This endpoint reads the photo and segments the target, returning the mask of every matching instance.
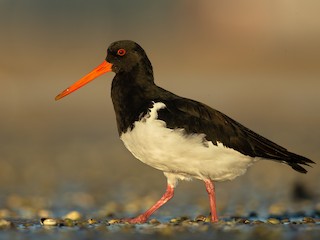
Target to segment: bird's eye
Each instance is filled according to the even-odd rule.
[[[117,55],[122,56],[124,56],[126,54],[126,50],[124,49],[120,49],[117,51]]]

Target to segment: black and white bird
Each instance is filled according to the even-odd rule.
[[[216,207],[214,182],[231,180],[245,173],[249,166],[260,160],[273,160],[288,165],[298,172],[304,173],[308,171],[303,167],[315,162],[308,158],[295,154],[250,130],[226,115],[200,102],[178,96],[156,85],[154,79],[152,65],[142,47],[133,41],[125,40],[112,43],[108,49],[105,61],[88,74],[58,95],[56,101],[69,94],[102,74],[112,71],[116,74],[112,82],[111,95],[114,107],[119,135],[124,144],[133,155],[142,162],[152,167],[162,171],[167,178],[167,190],[160,200],[148,210],[135,218],[122,220],[131,223],[144,223],[159,208],[173,197],[174,190],[179,180],[185,180],[198,179],[204,181],[209,196],[212,222],[218,221]]]

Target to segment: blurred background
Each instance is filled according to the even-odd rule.
[[[55,102],[53,97],[102,62],[109,44],[117,40],[128,39],[136,41],[144,48],[153,64],[156,84],[180,95],[201,101],[212,107],[221,111],[260,134],[293,151],[317,162],[320,156],[319,140],[320,104],[320,2],[316,0],[278,0],[274,1],[234,0],[227,1],[191,0],[162,1],[60,0],[1,0],[0,5],[0,79],[1,83],[0,120],[0,208],[14,209],[23,206],[35,206],[39,209],[75,209],[88,210],[106,208],[105,213],[117,210],[134,214],[148,207],[161,196],[165,189],[166,181],[162,173],[147,166],[134,159],[119,140],[110,94],[110,89],[113,73],[107,74],[62,100]],[[306,200],[313,206],[319,202],[319,164],[309,169],[308,175],[297,173],[287,166],[272,162],[266,161],[257,163],[243,176],[233,181],[217,184],[217,198],[219,211],[221,215],[235,214],[242,211],[267,211],[272,204],[285,203],[287,208],[294,208]],[[200,181],[179,184],[175,198],[157,215],[209,213],[206,189]]]

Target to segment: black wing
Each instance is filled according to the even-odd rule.
[[[179,97],[168,101],[164,101],[167,107],[159,111],[159,119],[163,120],[167,122],[167,127],[174,129],[177,128],[182,128],[188,133],[203,133],[206,135],[206,139],[213,142],[216,146],[219,141],[225,146],[236,150],[245,155],[280,161],[288,164],[295,170],[302,173],[306,173],[308,171],[299,164],[304,165],[311,166],[307,163],[314,163],[312,160],[288,151],[288,150],[265,138],[247,128],[224,114],[205,105],[199,102],[184,98]]]

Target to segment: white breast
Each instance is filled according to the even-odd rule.
[[[167,175],[176,175],[177,178],[183,179],[188,178],[207,179],[209,178],[215,181],[219,181],[230,180],[245,173],[247,168],[254,162],[254,158],[244,155],[230,148],[225,147],[221,142],[215,145],[210,141],[206,141],[204,134],[194,134],[188,135],[181,129],[172,129],[166,128],[165,122],[158,119],[157,111],[166,107],[164,103],[158,102],[153,105],[148,114],[139,121],[135,122],[133,129],[128,131],[120,136],[121,139],[130,152],[138,159],[144,163],[162,171]]]

